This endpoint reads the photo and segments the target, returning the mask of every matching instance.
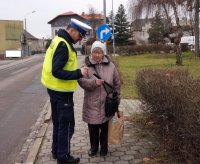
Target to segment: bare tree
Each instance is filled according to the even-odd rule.
[[[184,7],[184,8],[187,7],[191,0],[129,0],[130,4],[129,12],[133,19],[139,18],[145,15],[143,14],[146,14],[146,18],[147,17],[151,16],[151,13],[153,13],[158,10],[162,11],[164,14],[164,15],[168,22],[166,30],[165,38],[166,36],[170,41],[176,45],[176,64],[178,65],[182,65],[182,56],[180,44],[181,38],[183,36],[183,32],[180,23],[179,18],[180,16],[179,11],[181,11],[181,8]]]
[[[191,12],[190,13],[190,18],[191,22],[190,23],[192,27],[195,37],[195,55],[200,57],[199,42],[199,10],[200,4],[199,0],[188,0],[187,11]]]
[[[96,19],[96,17],[97,13],[93,7],[90,7],[89,10],[89,15],[88,13],[89,19],[89,20],[91,24],[93,31],[93,37],[96,38],[96,30],[98,25]]]

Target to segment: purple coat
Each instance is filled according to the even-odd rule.
[[[97,71],[99,76],[104,80],[115,88],[118,93],[120,93],[120,80],[118,72],[115,66],[111,61],[108,56],[105,55],[101,63],[97,63],[90,57],[86,57],[85,62],[85,64],[89,67],[87,76],[84,77],[78,80],[79,84],[84,90],[84,96],[83,111],[82,118],[83,116],[83,121],[90,124],[101,124],[109,120],[109,119],[110,118],[105,116],[105,99],[107,94],[103,86],[104,85],[98,86],[96,85],[95,81],[96,77],[92,74],[96,73],[96,72],[94,68],[95,67]]]

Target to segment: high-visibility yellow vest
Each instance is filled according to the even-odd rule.
[[[62,41],[65,43],[68,49],[68,56],[69,54],[68,60],[63,69],[65,70],[72,71],[76,70],[78,66],[76,53],[71,47],[63,38],[56,36],[51,43],[48,49],[47,50],[44,61],[42,71],[41,81],[44,86],[52,90],[63,92],[72,92],[76,90],[77,88],[77,80],[65,80],[59,79],[53,76],[52,73],[52,63],[54,54],[59,43]]]

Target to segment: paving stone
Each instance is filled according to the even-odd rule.
[[[118,157],[110,156],[108,157],[107,158],[106,156],[105,161],[117,161],[121,158]]]
[[[118,152],[114,152],[110,154],[113,156],[122,156],[126,153],[122,151],[123,152],[116,151]]]
[[[97,164],[113,164],[113,162],[110,162],[106,161],[104,162],[100,162]]]
[[[130,162],[132,164],[143,164],[144,163],[142,159],[135,159]]]
[[[144,154],[148,154],[153,151],[152,150],[152,149],[143,149],[139,150],[139,152]]]
[[[47,162],[45,161],[50,161],[51,160],[50,157],[44,156],[42,159],[42,161]]]
[[[93,157],[95,158],[91,158],[90,157],[89,162],[100,162],[104,161],[104,157]]]
[[[89,159],[85,158],[81,158],[80,163],[85,164],[89,163]]]
[[[41,153],[46,154],[51,152],[51,149],[48,149],[44,148],[46,149],[41,149]]]
[[[42,164],[56,164],[58,162],[54,161],[46,161],[42,162]]]
[[[134,156],[132,155],[124,155],[119,157],[121,158],[119,159],[126,161],[134,159]]]
[[[126,151],[130,149],[129,146],[125,147],[124,146],[122,147],[116,148],[117,151]]]
[[[129,155],[134,155],[140,153],[138,151],[134,150],[131,150],[124,152]]]
[[[76,143],[75,146],[78,147],[79,146],[80,147],[87,146],[87,143]]]
[[[131,150],[139,150],[143,149],[143,146],[135,146],[135,145],[131,147]]]
[[[113,163],[118,164],[129,164],[129,162],[128,161],[124,161],[120,160]]]

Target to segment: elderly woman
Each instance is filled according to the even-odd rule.
[[[108,152],[108,122],[110,118],[105,116],[105,100],[107,94],[103,85],[104,81],[105,81],[114,87],[115,91],[120,92],[120,81],[118,72],[115,66],[112,62],[109,57],[105,55],[106,53],[106,48],[104,44],[99,41],[95,41],[92,45],[91,50],[91,55],[85,58],[85,64],[88,68],[88,74],[79,80],[79,84],[84,90],[83,116],[83,121],[87,123],[88,125],[90,140],[90,145],[91,147],[87,154],[90,156],[94,156],[97,154],[99,147],[100,142],[100,156],[106,156]],[[102,79],[97,79],[93,74],[99,75]]]

